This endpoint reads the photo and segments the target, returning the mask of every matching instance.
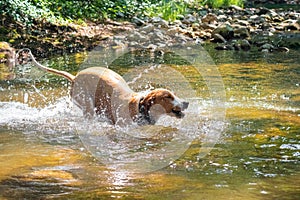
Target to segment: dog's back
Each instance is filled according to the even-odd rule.
[[[121,104],[128,104],[128,101],[131,97],[134,92],[131,90],[125,81],[120,75],[109,69],[100,67],[92,67],[81,71],[77,74],[73,82],[71,95],[76,104],[83,110],[84,114],[92,116],[96,113],[107,117],[114,125],[116,116],[116,108]]]

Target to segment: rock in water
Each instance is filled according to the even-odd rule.
[[[213,35],[215,34],[219,34],[227,40],[229,40],[233,39],[234,35],[234,31],[231,25],[227,24],[223,24],[219,26],[213,31]]]

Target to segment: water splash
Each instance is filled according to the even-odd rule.
[[[18,130],[26,132],[39,131],[43,132],[46,131],[61,131],[65,132],[72,131],[70,127],[70,123],[74,123],[69,119],[72,119],[75,113],[71,111],[71,102],[67,97],[63,97],[53,104],[47,106],[43,108],[30,107],[26,104],[18,102],[0,102],[0,126],[9,128],[10,129]]]
[[[133,125],[125,127],[120,127],[111,125],[102,118],[85,119],[79,109],[72,104],[71,100],[67,96],[59,99],[54,103],[43,108],[39,108],[31,107],[26,104],[18,102],[0,102],[0,126],[10,129],[22,131],[24,134],[33,135],[39,134],[39,138],[51,143],[70,143],[78,135],[87,149],[101,162],[109,165],[110,168],[117,169],[122,169],[140,172],[150,171],[164,167],[170,164],[185,152],[189,147],[192,141],[208,134],[212,126],[216,126],[222,129],[224,124],[211,120],[207,114],[210,102],[202,100],[200,105],[200,99],[189,99],[190,103],[190,108],[188,109],[184,120],[171,118],[167,116],[160,118],[155,126],[141,126]]]

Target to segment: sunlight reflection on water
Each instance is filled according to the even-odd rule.
[[[53,94],[45,97],[56,99],[50,103],[32,98],[32,94],[37,90],[28,92],[28,104],[17,98],[20,86],[12,89],[4,84],[0,87],[1,97],[0,114],[1,139],[0,144],[1,153],[0,198],[27,197],[32,199],[45,198],[78,198],[87,199],[96,197],[106,199],[116,198],[143,199],[160,198],[171,199],[178,198],[201,199],[296,199],[299,195],[299,123],[299,72],[298,63],[289,65],[270,64],[281,60],[286,63],[290,54],[270,55],[268,59],[263,58],[257,63],[249,63],[244,60],[237,64],[220,65],[229,96],[225,106],[227,110],[227,118],[226,122],[211,120],[208,110],[213,103],[205,98],[190,98],[191,101],[197,101],[198,111],[188,110],[187,120],[180,123],[163,117],[156,127],[133,127],[125,129],[113,127],[100,119],[89,121],[84,120],[80,111],[74,109],[66,94]],[[221,137],[212,151],[204,157],[198,158],[202,138],[192,143],[190,147],[184,155],[167,167],[159,171],[138,176],[126,170],[113,171],[120,166],[126,169],[122,160],[133,161],[135,157],[146,151],[154,151],[175,137],[177,132],[182,131],[177,143],[186,135],[193,140],[193,130],[205,134],[210,124],[219,127],[225,126],[226,133]],[[110,161],[108,153],[100,149],[94,151],[116,165],[109,169],[95,161],[83,148],[78,137],[80,130],[90,130],[87,144],[95,139],[99,138],[99,145],[103,145],[113,156]],[[251,73],[268,78],[261,82],[251,77]],[[227,52],[217,53],[225,61],[229,57]],[[247,72],[247,79],[237,70],[244,67]],[[200,110],[202,116],[198,118],[194,116]],[[37,101],[38,107],[29,104],[33,101]],[[149,156],[140,157],[148,162]],[[92,148],[97,147],[98,143],[94,141]],[[154,134],[159,128],[161,135]],[[199,127],[193,126],[200,120]],[[205,91],[202,87],[198,94]],[[191,80],[191,84],[200,87]],[[168,123],[167,127],[158,127]],[[128,147],[134,150],[128,152]],[[188,124],[193,125],[189,130]],[[189,72],[188,77],[194,74]],[[155,154],[159,160],[159,154]],[[63,185],[70,180],[69,184]]]

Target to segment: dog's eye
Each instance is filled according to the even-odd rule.
[[[165,95],[164,98],[171,99],[172,99],[172,96],[170,95]]]

